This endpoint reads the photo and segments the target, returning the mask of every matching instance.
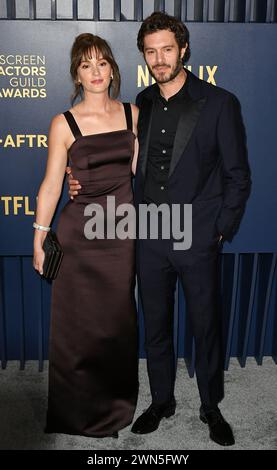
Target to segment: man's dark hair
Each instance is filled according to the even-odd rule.
[[[186,51],[182,60],[183,64],[189,60],[190,56],[189,32],[186,26],[182,22],[171,16],[166,13],[158,12],[154,12],[144,20],[142,24],[138,33],[137,42],[137,46],[140,52],[144,53],[144,39],[146,35],[162,30],[168,30],[174,33],[176,41],[179,47],[179,50],[187,45]]]

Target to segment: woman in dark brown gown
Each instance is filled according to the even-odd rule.
[[[49,362],[49,395],[46,431],[98,437],[110,436],[117,437],[118,431],[132,422],[136,404],[138,387],[137,352],[137,326],[134,293],[134,240],[117,238],[88,239],[83,232],[88,218],[83,212],[90,203],[100,204],[105,217],[105,229],[110,222],[107,209],[107,196],[114,196],[116,209],[120,204],[132,204],[131,169],[134,170],[137,151],[136,135],[137,107],[128,103],[122,103],[110,97],[110,92],[117,93],[119,89],[120,76],[110,48],[104,40],[91,34],[82,34],[76,38],[72,51],[71,72],[75,85],[76,96],[79,91],[83,99],[69,111],[55,117],[52,122],[49,135],[49,151],[46,174],[39,191],[34,244],[34,266],[41,274],[44,260],[42,245],[55,210],[61,191],[65,168],[69,161],[74,176],[80,181],[81,187],[78,198],[69,201],[63,209],[59,220],[57,234],[64,252],[64,256],[57,279],[53,282]]]

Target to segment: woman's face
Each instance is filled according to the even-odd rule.
[[[110,64],[102,55],[98,50],[92,49],[86,59],[84,56],[77,70],[77,80],[82,84],[84,91],[95,93],[102,93],[108,90],[111,80],[112,72],[112,68]]]

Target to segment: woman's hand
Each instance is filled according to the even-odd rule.
[[[69,191],[68,192],[71,199],[74,199],[74,196],[76,196],[80,193],[77,191],[81,189],[81,184],[80,186],[79,181],[74,179],[71,171],[71,167],[66,167],[67,179],[69,187]]]
[[[43,273],[43,265],[45,257],[45,253],[43,249],[42,248],[40,249],[34,250],[33,263],[33,265],[34,269],[38,271],[41,276]]]

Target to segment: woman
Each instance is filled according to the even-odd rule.
[[[135,409],[138,385],[137,368],[137,335],[134,293],[134,239],[87,239],[83,231],[87,220],[83,213],[87,205],[93,203],[99,204],[104,210],[106,227],[108,221],[106,208],[108,196],[114,196],[116,208],[121,203],[132,203],[131,168],[135,171],[137,150],[136,129],[138,110],[134,105],[119,102],[115,99],[119,92],[120,74],[108,42],[87,32],[78,36],[73,45],[71,55],[71,75],[75,85],[74,99],[80,95],[81,101],[63,114],[58,115],[52,120],[49,136],[49,150],[46,173],[39,191],[34,242],[34,267],[42,275],[44,257],[43,244],[46,234],[44,230],[49,226],[58,202],[68,161],[82,188],[77,199],[68,201],[60,216],[57,233],[64,252],[64,256],[57,279],[53,282],[49,366],[49,396],[46,432],[58,432],[97,437],[112,436],[117,438],[119,430],[131,423]]]

